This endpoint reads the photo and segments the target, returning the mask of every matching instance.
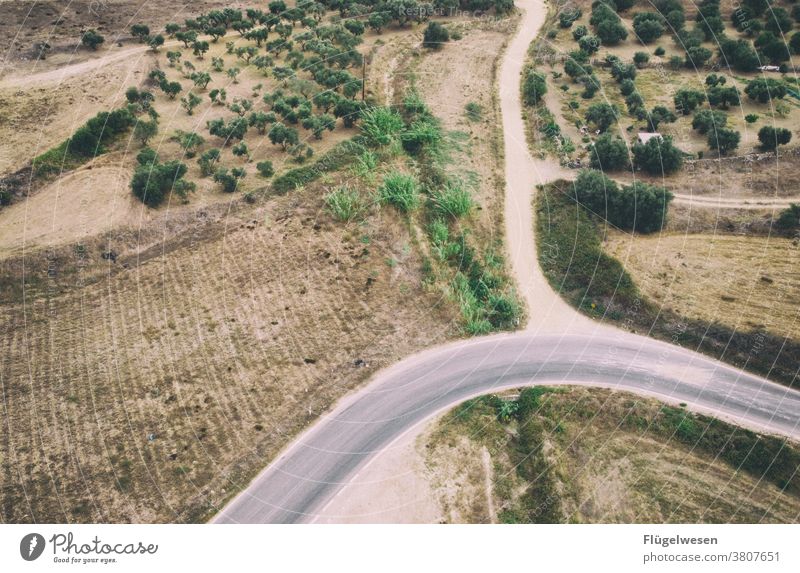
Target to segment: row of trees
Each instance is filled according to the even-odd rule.
[[[582,170],[574,183],[574,197],[577,202],[592,213],[606,220],[618,228],[644,233],[648,233],[660,230],[666,220],[669,204],[674,197],[667,189],[636,181],[632,185],[620,186],[601,172],[594,170]]]

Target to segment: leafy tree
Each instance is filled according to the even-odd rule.
[[[597,52],[601,44],[600,40],[596,35],[587,34],[578,39],[578,45],[582,51],[588,54],[593,54]]]
[[[176,33],[180,31],[180,25],[179,25],[175,23],[169,23],[165,25],[165,31],[169,37],[174,37]]]
[[[344,127],[349,128],[354,126],[361,116],[361,112],[364,107],[363,102],[351,100],[346,98],[337,98],[333,112],[334,116],[343,120]]]
[[[275,145],[281,145],[285,151],[290,145],[296,145],[299,141],[298,131],[295,128],[289,127],[280,122],[274,124],[268,132],[268,136],[271,142]]]
[[[149,147],[143,147],[139,152],[136,158],[138,164],[144,166],[154,164],[159,162],[158,155],[156,151]]]
[[[624,79],[620,84],[620,91],[623,96],[627,96],[636,91],[636,89],[634,81],[630,79]]]
[[[790,39],[790,47],[793,54],[800,54],[800,32],[795,32]],[[800,5],[797,6],[800,7]]]
[[[725,128],[717,128],[719,129],[708,131],[708,144],[710,148],[719,150],[720,154],[724,155],[738,147],[741,137],[739,132]]]
[[[700,68],[706,64],[706,63],[713,55],[711,51],[701,46],[693,46],[687,50],[685,58],[685,65],[690,68]]]
[[[578,20],[582,16],[582,12],[580,8],[574,7],[570,9],[563,9],[559,14],[559,23],[561,28],[570,28],[574,22]]]
[[[239,157],[243,157],[249,161],[250,157],[250,152],[248,147],[245,142],[242,141],[233,146],[231,150],[234,156]]]
[[[612,46],[617,44],[626,39],[628,34],[625,28],[619,20],[618,18],[616,21],[608,20],[602,21],[595,29],[597,35],[604,45]]]
[[[724,63],[731,66],[738,71],[749,72],[755,71],[760,64],[759,58],[749,42],[742,39],[736,40],[724,37],[719,40],[719,53]]]
[[[70,139],[68,148],[71,152],[76,153],[85,157],[93,157],[101,152],[100,143],[100,137],[85,125],[76,130]]]
[[[572,35],[574,40],[579,41],[580,39],[588,34],[588,30],[586,26],[581,25],[572,30]]]
[[[92,50],[96,50],[104,41],[104,37],[95,30],[91,29],[83,33],[81,40],[82,45]]]
[[[213,104],[225,105],[227,94],[225,88],[219,89],[213,89],[209,92],[209,96]]]
[[[634,31],[639,39],[646,44],[650,43],[661,37],[664,32],[664,28],[662,24],[659,20],[649,19],[638,22],[638,24],[634,18]]]
[[[162,203],[166,196],[183,177],[187,171],[186,165],[177,161],[172,161],[161,164],[153,162],[136,167],[130,186],[135,196],[148,206],[154,207]],[[185,191],[186,187],[181,185],[181,189]]]
[[[211,82],[211,75],[206,72],[196,72],[191,74],[190,78],[193,82],[195,86],[202,90],[206,89],[207,85]]]
[[[634,166],[652,175],[668,175],[680,169],[683,160],[681,151],[674,146],[670,137],[666,136],[662,138],[656,137],[651,138],[644,144],[638,143],[633,146]]]
[[[591,105],[587,110],[585,117],[587,122],[594,124],[599,131],[604,132],[612,125],[617,122],[619,115],[617,108],[613,105],[605,103],[597,103]]]
[[[319,116],[311,116],[303,120],[302,124],[304,128],[310,130],[315,138],[316,139],[320,140],[325,130],[332,131],[335,129],[336,118],[328,114],[324,114]]]
[[[226,144],[234,140],[241,140],[245,137],[248,127],[248,121],[241,117],[237,117],[226,123],[224,119],[218,118],[207,122],[208,129],[210,134],[222,138]]]
[[[544,75],[539,73],[532,69],[528,69],[525,75],[525,79],[523,83],[523,100],[526,105],[532,106],[538,104],[541,99],[545,94],[547,90],[546,81]]]
[[[787,145],[791,140],[792,134],[788,129],[782,128],[776,128],[772,126],[763,126],[758,133],[758,138],[764,150],[775,150],[780,145]]]
[[[581,95],[582,98],[587,99],[591,99],[600,88],[600,82],[598,78],[592,74],[586,74],[578,78],[577,81],[584,86],[584,90]]]
[[[213,174],[213,180],[221,185],[222,191],[228,193],[232,193],[237,190],[239,182],[244,175],[244,171],[235,169],[230,171],[225,168],[220,168]]]
[[[785,9],[780,7],[773,7],[770,14],[767,15],[766,20],[765,29],[771,32],[777,36],[784,34],[791,31],[794,24],[791,17]]]
[[[637,68],[641,68],[649,62],[650,58],[649,53],[639,51],[634,54],[633,61]]]
[[[749,82],[745,89],[748,98],[759,103],[766,103],[773,99],[783,99],[787,94],[787,90],[783,82],[770,78],[758,78]]]
[[[208,41],[195,41],[192,45],[193,54],[200,59],[203,59],[204,55],[210,48]]]
[[[248,123],[250,127],[255,127],[261,135],[265,134],[267,126],[276,122],[276,115],[272,112],[267,113],[262,111],[256,111],[251,113],[248,119]]]
[[[163,45],[165,41],[164,37],[160,34],[148,38],[147,43],[151,51],[158,52],[159,48]]]
[[[389,16],[385,12],[375,11],[369,15],[367,22],[369,27],[374,30],[379,35],[385,27],[389,24],[390,20]]]
[[[606,133],[599,136],[589,147],[590,164],[592,168],[604,171],[615,171],[628,169],[630,167],[629,152],[626,143],[621,139],[610,134]]]
[[[682,9],[676,9],[666,13],[665,19],[667,24],[672,30],[677,32],[684,28],[685,22],[685,15]]]
[[[209,149],[201,155],[198,161],[202,176],[207,177],[211,175],[215,172],[215,164],[219,161],[221,154],[220,149]]]
[[[197,148],[205,142],[204,138],[195,132],[186,132],[179,130],[172,136],[172,140],[177,142],[183,150],[187,158],[191,158],[195,156]]]
[[[706,40],[709,41],[716,41],[724,32],[725,25],[720,16],[712,16],[699,20],[697,24],[698,29],[702,31]]]
[[[722,112],[714,110],[698,110],[695,114],[692,121],[692,128],[703,134],[715,131],[725,127],[727,123],[727,115]]]
[[[737,88],[733,86],[727,88],[720,86],[714,86],[707,91],[709,105],[713,107],[718,107],[721,109],[727,109],[732,105],[740,105],[740,96]]]
[[[365,31],[365,26],[363,22],[359,20],[348,20],[344,22],[344,27],[354,35],[359,36],[363,35]]]
[[[787,231],[795,231],[800,229],[800,205],[793,203],[790,206],[781,212],[776,222],[776,226],[780,229]]]
[[[442,47],[444,43],[448,42],[450,38],[448,30],[438,22],[430,22],[424,32],[422,45],[427,48],[438,49]]]
[[[256,163],[256,168],[259,174],[260,175],[265,178],[268,178],[274,175],[274,170],[273,165],[271,161],[264,161]]]
[[[187,30],[175,33],[175,38],[180,41],[184,43],[184,48],[188,48],[197,41],[198,36],[196,31],[192,30]]]
[[[169,82],[165,80],[160,85],[160,87],[165,94],[170,98],[168,99],[173,99],[182,91],[182,87],[180,83],[176,81]]]
[[[148,38],[150,34],[149,26],[141,23],[131,25],[130,31],[131,35],[138,39],[139,43],[144,43]]]
[[[182,53],[179,51],[168,51],[166,55],[169,63],[169,67],[175,67],[182,57]]]
[[[665,123],[674,123],[677,119],[676,115],[670,110],[663,106],[656,106],[647,114],[646,121],[647,119],[648,129],[652,132],[656,132],[660,124]]]
[[[191,92],[189,92],[186,97],[181,98],[181,103],[182,107],[186,110],[188,115],[193,115],[193,111],[202,101],[201,97]]]
[[[677,112],[683,115],[688,115],[695,109],[705,101],[705,95],[701,92],[686,88],[680,88],[675,94],[673,98],[674,104]]]
[[[591,213],[608,221],[615,226],[624,229],[631,229],[644,233],[660,230],[665,222],[669,204],[673,197],[671,193],[665,189],[638,182],[621,188],[601,172],[592,170],[584,170],[579,173],[573,188],[577,202]]]
[[[149,121],[141,121],[137,122],[134,128],[134,137],[144,146],[148,144],[149,140],[157,134],[158,130],[158,123],[154,120]]]
[[[236,84],[238,83],[238,76],[241,70],[237,67],[231,67],[233,68],[229,68],[226,72],[227,76],[231,78],[233,83]]]

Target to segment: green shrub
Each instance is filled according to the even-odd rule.
[[[325,196],[325,203],[332,215],[341,221],[346,222],[358,217],[364,211],[364,206],[359,193],[357,189],[346,185],[343,185],[336,188]]]
[[[259,173],[262,177],[267,178],[274,176],[274,170],[273,165],[271,161],[263,161],[256,164],[256,168]]]
[[[423,35],[423,46],[427,48],[436,49],[441,48],[443,44],[449,41],[450,37],[448,31],[444,26],[437,22],[430,22],[426,28]]]
[[[629,186],[620,187],[603,174],[595,170],[583,170],[578,176],[574,185],[575,199],[590,211],[622,229],[631,229],[644,233],[660,230],[666,219],[669,204],[673,197],[671,193],[665,189],[652,186],[638,181]]]
[[[761,144],[761,147],[766,150],[774,150],[780,145],[788,144],[791,140],[792,134],[788,129],[782,128],[777,128],[770,126],[763,126],[758,133],[758,138]]]
[[[388,146],[397,140],[404,127],[403,121],[399,114],[393,110],[387,107],[375,107],[362,111],[361,131],[368,141],[374,145],[383,146]]]
[[[393,205],[402,212],[410,212],[417,208],[419,204],[419,193],[416,180],[412,176],[396,171],[387,175],[378,191],[379,198],[382,203]]]
[[[483,108],[477,103],[473,102],[466,103],[465,109],[466,115],[469,120],[475,122],[482,120]]]
[[[130,185],[132,192],[137,198],[150,207],[154,207],[162,203],[166,196],[188,171],[186,165],[177,161],[170,161],[162,164],[154,162],[139,165],[134,172]],[[187,189],[181,185],[180,190]]]
[[[522,90],[523,94],[523,100],[526,105],[532,106],[538,104],[547,91],[546,80],[544,75],[532,69],[528,69],[525,74]]]
[[[671,137],[667,136],[662,138],[654,137],[648,140],[646,144],[636,143],[633,148],[634,162],[634,166],[652,175],[668,175],[680,169],[683,162],[683,154],[678,148],[673,145]]]
[[[468,215],[474,207],[474,203],[471,194],[467,188],[460,184],[451,182],[441,189],[431,194],[431,202],[434,212],[443,217],[460,218]]]

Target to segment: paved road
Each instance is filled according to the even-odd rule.
[[[524,332],[464,341],[417,354],[378,374],[364,389],[342,401],[334,410],[304,433],[213,520],[220,523],[281,523],[311,521],[340,490],[357,475],[358,470],[410,430],[468,398],[508,388],[539,384],[580,384],[625,390],[675,403],[685,403],[693,410],[709,413],[751,427],[800,438],[800,394],[701,356],[654,340],[596,324],[576,312],[551,290],[536,262],[531,204],[534,186],[561,175],[549,162],[531,157],[526,145],[517,85],[528,45],[544,21],[542,0],[517,0],[516,5],[525,10],[518,34],[510,42],[500,72],[500,100],[503,116],[506,165],[506,231],[510,262],[531,318]]]
[[[677,403],[685,402],[694,410],[707,412],[745,425],[800,438],[800,394],[694,353],[647,338],[616,331],[610,334],[550,336],[527,333],[503,335],[462,342],[418,354],[391,367],[361,391],[346,400],[299,439],[215,518],[223,523],[303,522],[311,520],[366,461],[418,424],[468,398],[501,389],[536,384],[582,384],[627,390]]]

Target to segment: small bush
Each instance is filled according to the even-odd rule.
[[[468,215],[474,207],[474,202],[468,189],[457,183],[451,182],[439,191],[434,192],[431,196],[431,203],[434,211],[442,217],[460,218]]]
[[[265,178],[268,178],[274,175],[274,170],[273,165],[271,161],[263,161],[256,164],[256,168],[260,175]]]
[[[469,102],[465,107],[466,117],[471,121],[476,122],[482,119],[483,110],[481,106],[477,103],[473,102]]]
[[[393,205],[402,212],[410,212],[417,208],[419,203],[419,194],[416,180],[412,176],[399,172],[392,172],[385,177],[382,185],[379,189],[379,198],[382,203]]]
[[[363,212],[364,208],[358,189],[345,185],[336,188],[325,196],[325,202],[327,207],[334,217],[341,221],[346,222],[350,221],[357,217]]]
[[[443,44],[449,41],[450,35],[447,29],[438,22],[430,22],[424,31],[423,40],[423,46],[427,48],[436,49],[441,48]]]

